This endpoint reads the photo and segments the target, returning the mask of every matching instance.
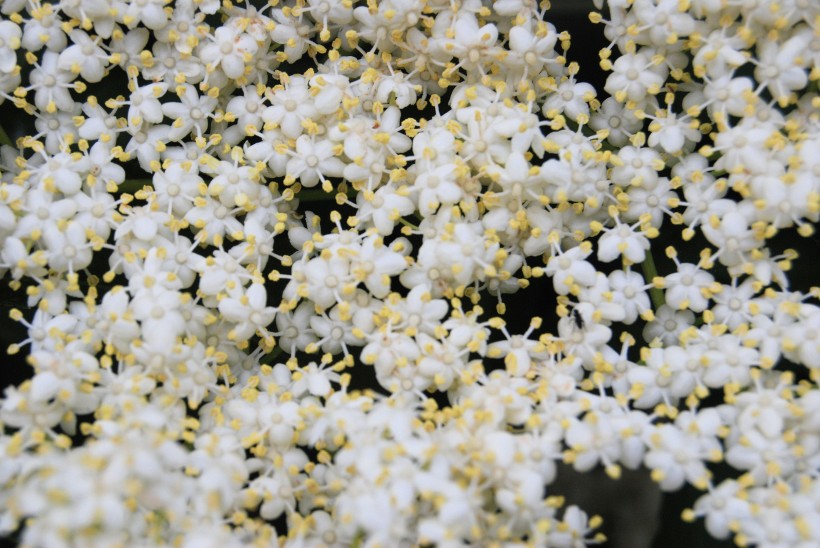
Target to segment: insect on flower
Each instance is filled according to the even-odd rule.
[[[585,327],[585,322],[582,315],[580,311],[577,308],[572,310],[572,316],[575,326],[582,331]]]

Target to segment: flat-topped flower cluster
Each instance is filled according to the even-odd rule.
[[[239,2],[208,0],[4,0],[0,6],[0,104],[28,122],[25,135],[0,147],[0,275],[28,304],[10,314],[29,334],[7,351],[26,354],[32,376],[0,398],[0,532],[30,546],[467,546],[580,546],[601,541],[600,520],[550,492],[559,460],[583,472],[602,465],[610,476],[645,466],[663,491],[691,485],[704,492],[683,519],[703,518],[709,534],[745,545],[807,547],[820,543],[820,314],[816,290],[794,291],[788,281],[798,255],[772,242],[779,233],[811,236],[820,216],[820,5],[809,0],[597,0],[591,29],[610,40],[599,61],[608,74],[603,90],[582,81],[547,2],[528,0],[436,0]],[[525,293],[533,306],[523,311],[504,304],[513,293]]]

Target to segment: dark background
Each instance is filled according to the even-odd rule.
[[[598,51],[607,45],[602,33],[603,27],[591,25],[586,14],[594,8],[591,0],[553,0],[552,7],[547,16],[559,31],[568,31],[572,37],[572,45],[568,53],[569,60],[578,62],[581,68],[577,79],[593,84],[602,94],[606,75],[598,66]],[[705,532],[701,521],[691,524],[684,523],[680,518],[682,510],[692,505],[699,494],[694,488],[688,487],[676,493],[664,495],[659,509],[660,525],[653,546],[657,548],[677,548],[734,546],[729,542],[720,542],[713,539]],[[0,281],[0,350],[4,357],[0,371],[0,387],[18,384],[30,376],[31,370],[25,362],[25,351],[15,356],[6,356],[5,351],[8,345],[26,339],[25,327],[9,319],[9,312],[13,307],[26,311],[26,297],[22,291],[12,292],[4,281]],[[552,316],[555,304],[551,288],[534,284],[530,290],[505,297],[508,310],[507,317],[511,325],[511,331],[523,332],[533,315]],[[610,498],[621,486],[606,478],[601,478],[600,489],[591,481],[571,482],[565,493],[570,501],[596,497],[613,506],[618,506],[618,497]],[[791,232],[777,236],[771,243],[774,250],[781,251],[787,247],[798,249],[802,256],[810,256],[820,250],[820,240],[816,236],[803,239]],[[0,106],[0,122],[12,139],[26,133],[25,122],[13,106],[7,102]],[[800,271],[789,273],[794,289],[807,290],[815,280],[811,266],[804,261]],[[664,256],[654,257],[662,274],[672,264]],[[654,519],[652,515],[636,515],[632,518],[637,522]],[[14,544],[10,539],[0,539],[0,546]],[[654,249],[664,249],[662,242],[655,242]],[[692,252],[696,254],[701,248],[693,243]],[[516,318],[522,325],[520,330],[516,324]],[[513,311],[521,310],[520,317]],[[630,489],[625,483],[622,489]],[[611,543],[604,546],[615,546]]]

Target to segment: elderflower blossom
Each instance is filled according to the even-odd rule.
[[[654,523],[600,517],[595,501],[576,502],[562,487],[569,473],[643,478],[646,492],[700,490],[681,517],[739,545],[812,546],[820,544],[820,420],[820,311],[817,289],[801,283],[799,251],[783,247],[784,238],[812,237],[820,217],[819,28],[818,6],[806,1],[594,0],[590,31],[602,34],[602,85],[587,82],[556,10],[533,0],[466,1],[232,0],[8,0],[0,4],[0,272],[9,289],[9,370],[29,364],[0,395],[0,535],[31,545],[417,546],[518,545],[573,547],[653,534]]]

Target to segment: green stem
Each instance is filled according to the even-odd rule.
[[[270,365],[282,354],[283,354],[283,350],[281,346],[278,346],[269,353],[261,358],[262,363]]]
[[[130,193],[132,194],[142,189],[145,185],[152,186],[152,178],[137,178],[135,179],[127,179],[122,182],[118,187],[118,191],[121,193]]]
[[[399,221],[402,224],[409,227],[414,230],[418,230],[418,226],[412,223],[404,218],[400,218]]]
[[[11,139],[1,124],[0,126],[0,145],[2,145],[15,146]]]
[[[351,548],[360,548],[362,545],[365,536],[364,531],[360,529],[360,530],[357,531],[355,536],[351,544]]]
[[[641,264],[644,277],[647,283],[651,283],[654,278],[658,276],[658,272],[652,255],[650,251],[647,251],[645,259]],[[653,306],[656,311],[663,305],[666,303],[661,289],[653,286],[649,291]]]

